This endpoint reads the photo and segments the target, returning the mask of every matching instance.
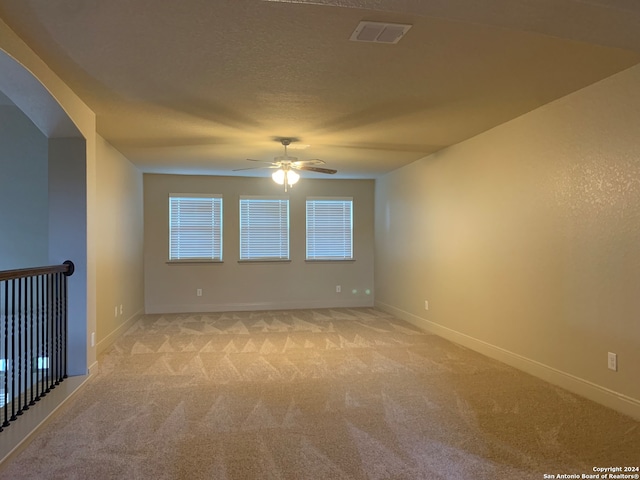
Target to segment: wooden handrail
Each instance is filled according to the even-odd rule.
[[[0,271],[0,281],[9,280],[34,276],[58,273],[64,273],[66,277],[72,275],[75,269],[73,262],[67,259],[63,264],[59,265],[45,266],[2,271]]]

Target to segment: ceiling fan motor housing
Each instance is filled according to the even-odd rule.
[[[298,158],[296,157],[292,157],[285,154],[284,156],[280,156],[274,157],[274,161],[278,162],[291,163],[298,161]]]

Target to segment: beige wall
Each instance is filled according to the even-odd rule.
[[[110,345],[144,310],[143,263],[143,211],[142,207],[143,191],[142,173],[99,135],[97,141],[97,215],[99,219],[97,227],[97,262],[96,266],[97,304],[96,340],[99,353]]]
[[[145,249],[145,305],[147,313],[214,311],[353,306],[369,306],[373,304],[373,206],[374,184],[372,180],[348,180],[302,179],[290,192],[290,263],[239,263],[238,214],[239,195],[283,195],[282,189],[269,178],[161,175],[144,174]],[[209,193],[222,194],[224,211],[223,228],[223,264],[168,264],[168,193]],[[305,196],[353,196],[354,203],[354,262],[305,263]],[[202,298],[195,295],[198,288],[203,290]],[[341,285],[342,293],[336,293],[335,285]]]
[[[640,416],[640,218],[640,67],[635,67],[462,143],[390,173],[376,183],[376,304],[428,329],[628,413]],[[619,372],[607,369],[607,352],[618,353]],[[424,310],[424,301],[429,300],[429,311]]]

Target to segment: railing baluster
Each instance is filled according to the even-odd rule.
[[[57,328],[58,306],[58,295],[57,291],[58,283],[58,274],[52,274],[52,292],[53,314],[51,320],[51,339],[50,368],[51,376],[50,381],[51,385],[51,389],[55,389],[58,384],[56,377],[57,363]]]
[[[59,337],[59,330],[60,308],[60,301],[59,297],[60,293],[60,278],[61,274],[57,273],[55,276],[56,281],[55,283],[56,295],[55,293],[56,307],[56,313],[54,325],[55,327],[55,332],[54,336],[55,344],[55,366],[53,371],[54,373],[55,385],[59,385],[60,378],[59,377],[59,356],[60,352]]]
[[[28,278],[22,278],[23,286],[23,320],[24,324],[23,357],[23,387],[22,391],[23,401],[21,409],[23,412],[30,409],[28,401],[30,387],[29,380],[30,382],[29,365],[30,365],[29,358],[30,353],[29,346],[29,313],[30,309],[29,302],[29,285]]]
[[[60,285],[62,274],[57,272],[55,275],[55,286],[56,294],[55,292],[56,312],[54,324],[55,328],[54,338],[55,344],[55,363],[54,374],[55,386],[59,385],[61,379],[59,374],[60,358],[60,320],[61,314],[60,310],[61,306],[60,297]]]
[[[30,400],[29,405],[31,406],[35,405],[35,399],[34,394],[35,386],[37,383],[37,352],[34,358],[34,311],[37,307],[34,303],[34,297],[35,287],[37,284],[37,277],[29,277],[30,285],[30,313],[29,317],[30,323],[29,329],[30,333],[30,346],[29,350],[30,366]],[[34,368],[34,360],[35,359],[36,365]]]
[[[38,371],[40,378],[40,382],[41,386],[40,391],[40,398],[46,396],[45,385],[45,376],[42,367],[44,361],[45,349],[45,331],[47,310],[46,305],[47,298],[46,289],[47,284],[46,281],[46,275],[42,275],[42,305],[40,327],[40,348],[38,360]]]
[[[68,261],[63,265],[0,272],[0,390],[0,433],[67,377],[68,303],[67,277],[74,273],[73,262]]]
[[[53,298],[54,294],[53,289],[53,275],[49,273],[47,280],[48,286],[47,290],[48,296],[48,300],[47,305],[48,309],[48,313],[46,321],[45,359],[46,365],[45,374],[46,380],[46,391],[48,394],[51,390],[51,369],[52,331],[52,320],[54,312],[54,305]]]
[[[28,405],[29,383],[29,331],[28,314],[29,310],[28,295],[28,278],[22,278],[23,290],[23,304],[22,319],[23,325],[22,330],[24,331],[23,340],[23,370],[22,405],[21,410],[24,411],[29,409]]]
[[[46,292],[46,275],[41,275],[41,307],[40,314],[41,312],[40,321],[40,340],[38,358],[38,372],[40,387],[40,398],[46,395],[44,372],[42,368],[44,359],[45,345],[45,330],[47,310],[46,309],[46,301],[47,297]]]
[[[67,350],[68,328],[68,295],[67,280],[66,276],[70,275],[67,271],[63,284],[63,292],[62,296],[63,306],[63,336],[62,341],[63,353],[62,351],[63,367],[62,371],[63,373],[63,378],[68,378],[67,359]]]
[[[54,369],[53,371],[55,360],[55,344],[54,331],[56,307],[55,302],[55,275],[50,273],[50,308],[51,306],[50,315],[48,321],[48,354],[47,356],[48,360],[47,364],[48,368],[47,370],[48,376],[48,390],[50,391],[55,388],[54,381]]]
[[[3,397],[3,406],[4,420],[2,426],[6,428],[9,424],[7,403],[9,387],[8,378],[9,347],[8,338],[9,340],[8,330],[9,316],[8,318],[9,306],[9,282],[5,280],[4,297],[4,310],[5,314],[4,319],[4,351],[3,355],[4,365],[4,377],[3,382],[4,386]]]
[[[46,287],[47,299],[46,306],[45,329],[44,351],[43,362],[45,382],[45,392],[47,395],[50,391],[49,379],[50,363],[50,329],[52,310],[52,306],[51,302],[52,298],[51,285],[51,274],[46,275]]]
[[[11,390],[9,394],[9,398],[11,403],[11,414],[10,421],[14,421],[17,419],[15,409],[15,403],[14,398],[16,389],[15,380],[15,330],[15,315],[16,301],[15,294],[16,296],[15,279],[11,279],[11,294],[12,298],[11,305],[11,332],[12,336],[11,347],[11,354],[9,358],[11,361]]]
[[[63,380],[62,371],[62,323],[63,313],[62,306],[63,308],[62,295],[62,286],[66,279],[64,277],[62,273],[58,273],[58,291],[57,296],[58,302],[58,306],[57,337],[57,358],[58,356],[56,371],[56,377],[58,385]]]
[[[35,365],[34,369],[35,373],[36,393],[36,401],[40,401],[40,383],[39,360],[41,348],[40,330],[39,325],[41,324],[42,312],[42,275],[38,275],[36,278],[37,289],[36,296],[37,301],[36,322],[35,333],[36,333],[35,360]]]
[[[22,362],[23,358],[22,351],[22,298],[22,279],[17,279],[17,295],[18,317],[17,327],[18,359],[17,389],[17,391],[13,393],[14,402],[17,403],[17,408],[16,415],[22,415],[21,402],[22,398],[21,394],[22,390]]]

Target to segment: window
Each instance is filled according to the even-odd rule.
[[[262,197],[240,196],[240,260],[289,260],[289,202],[287,198],[279,197]]]
[[[194,194],[169,194],[169,261],[185,261],[222,261],[222,195]]]
[[[306,229],[307,233],[306,244],[306,260],[353,260],[353,221],[352,217],[353,203],[353,198],[318,197],[316,198],[307,198],[306,205]]]

